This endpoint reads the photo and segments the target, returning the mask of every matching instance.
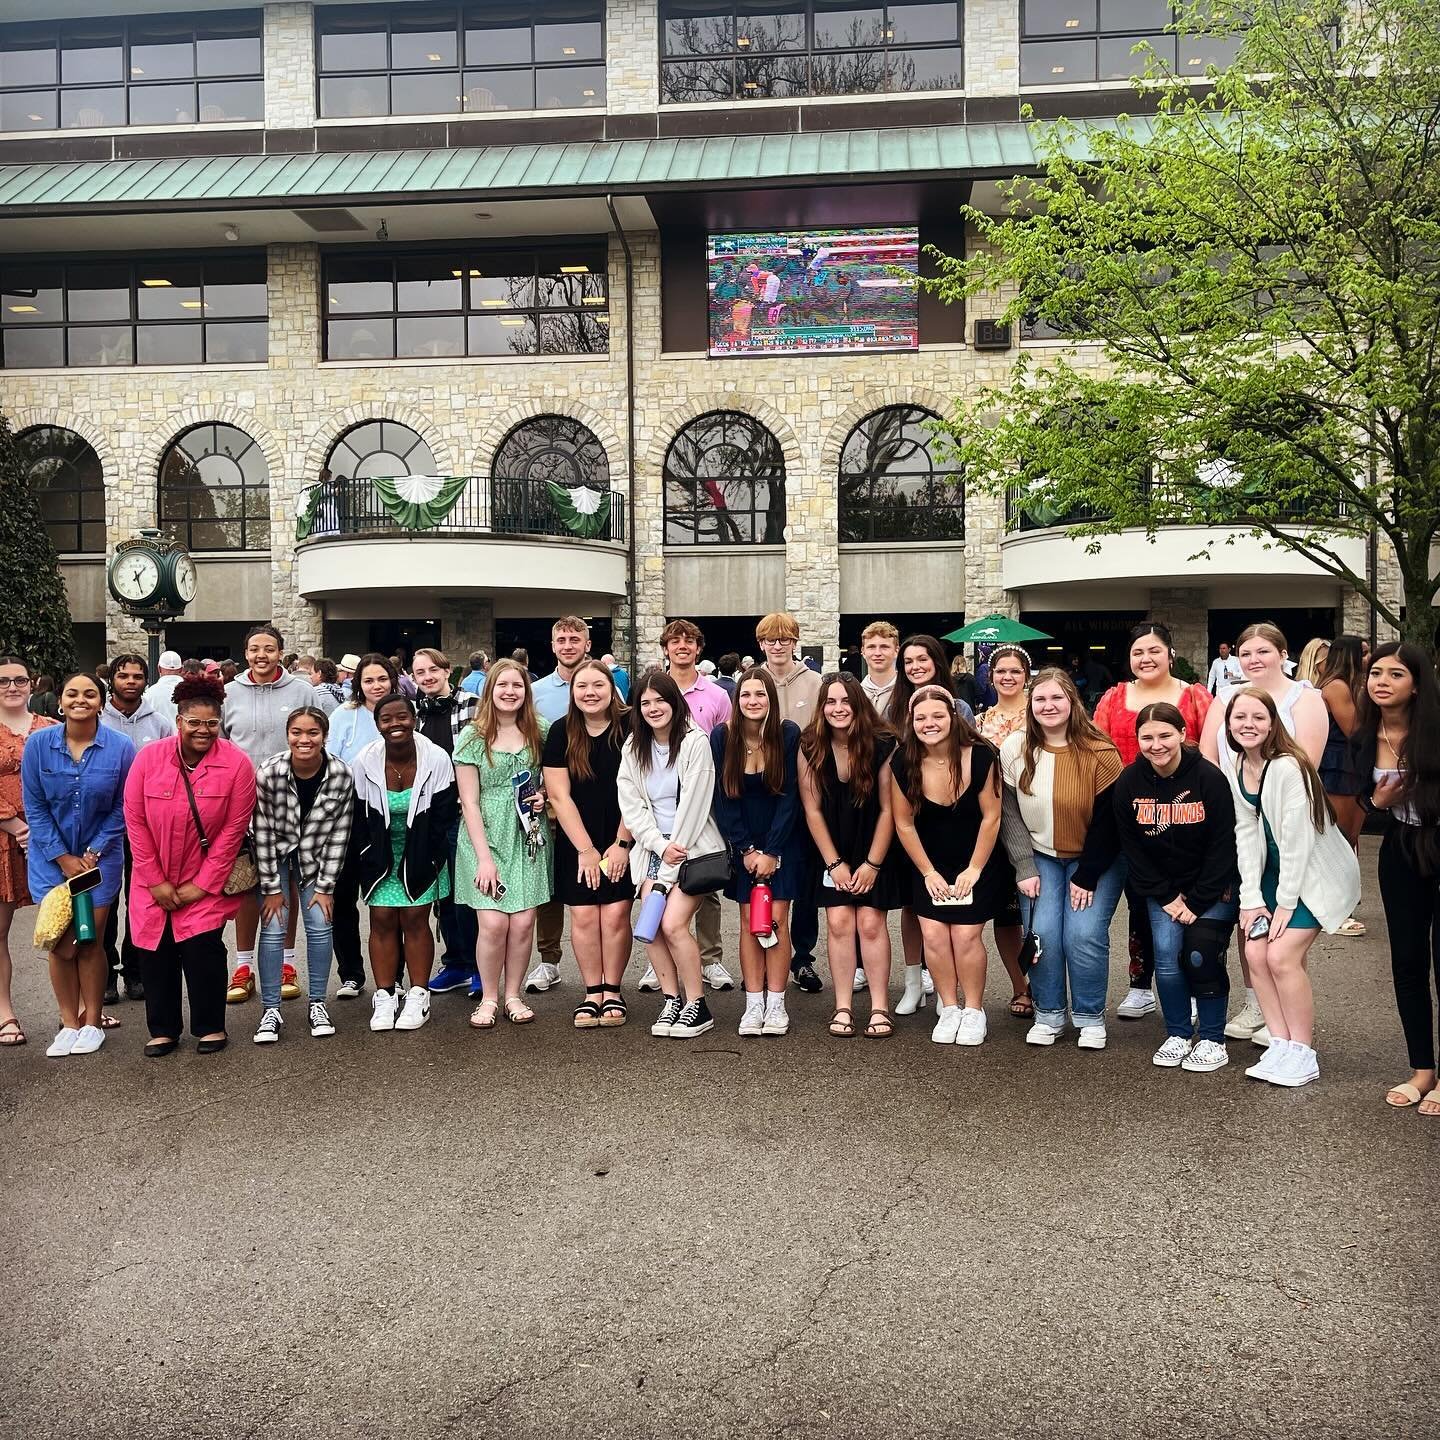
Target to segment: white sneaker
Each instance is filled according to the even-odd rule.
[[[412,986],[407,992],[402,1010],[394,1024],[395,1029],[408,1031],[417,1030],[425,1025],[430,1017],[430,994],[428,988],[420,986]]]
[[[329,1015],[326,1006],[320,1002],[311,1002],[309,1009],[310,1033],[313,1039],[332,1036],[336,1033],[336,1028]]]
[[[1265,1077],[1273,1084],[1289,1088],[1297,1088],[1318,1079],[1320,1075],[1317,1055],[1313,1048],[1289,1041],[1286,1052]]]
[[[734,989],[734,980],[730,973],[722,963],[714,962],[702,968],[702,977],[705,983],[713,990],[721,991]]]
[[[1152,1065],[1163,1068],[1175,1068],[1181,1066],[1188,1054],[1192,1043],[1184,1036],[1169,1036],[1152,1057]]]
[[[967,1008],[962,1010],[955,1043],[962,1046],[978,1046],[983,1043],[988,1032],[988,1024],[983,1009]]]
[[[1225,1025],[1224,1033],[1229,1039],[1246,1039],[1266,1025],[1264,1017],[1256,1001],[1247,997],[1244,1007]]]
[[[1106,1048],[1108,1037],[1105,1024],[1082,1026],[1077,1042],[1078,1048],[1090,1050],[1102,1050]]]
[[[363,983],[352,979],[346,979],[338,987],[336,993],[336,999],[349,999],[356,998],[363,992]]]
[[[660,990],[660,983],[653,966],[648,964],[636,988],[643,992],[655,992]]]
[[[923,1007],[926,993],[923,984],[924,969],[920,966],[906,966],[903,993],[893,1009],[896,1015],[907,1016],[915,1013]]]
[[[1153,990],[1146,988],[1131,987],[1117,1008],[1117,1015],[1124,1019],[1139,1019],[1153,1014],[1157,1008]]]
[[[864,974],[863,969],[857,968],[855,974],[852,988],[855,993],[859,993],[868,989],[868,981]]]
[[[957,1006],[941,1006],[936,1024],[932,1030],[931,1041],[941,1044],[954,1044],[959,1030],[962,1012],[961,1007]]]
[[[928,969],[922,966],[922,988],[924,996],[929,996],[934,994],[934,985],[933,980]]]
[[[62,1027],[57,1033],[46,1051],[47,1058],[60,1058],[69,1056],[73,1051],[80,1034],[79,1029],[68,1027]]]
[[[397,1002],[394,994],[382,989],[377,989],[372,998],[372,1015],[369,1026],[372,1031],[393,1031],[396,1024]]]
[[[1259,1029],[1252,1033],[1250,1037],[1251,1042],[1256,1045],[1262,1047],[1268,1047],[1272,1042],[1272,1037],[1267,1027],[1262,1025]]]
[[[98,1051],[105,1042],[105,1034],[102,1028],[86,1024],[79,1029],[69,1053],[73,1055],[89,1054]]]
[[[1271,1072],[1283,1062],[1288,1052],[1289,1041],[1272,1039],[1264,1053],[1256,1063],[1246,1068],[1244,1073],[1247,1077],[1268,1081],[1271,1077]]]
[[[1063,1027],[1050,1025],[1037,1021],[1032,1025],[1025,1038],[1027,1044],[1031,1045],[1048,1047],[1053,1046],[1058,1038],[1063,1032]]]
[[[765,1016],[765,1005],[763,999],[748,1001],[739,1024],[737,1034],[743,1037],[757,1037],[762,1035]]]
[[[1228,1064],[1228,1054],[1225,1046],[1219,1043],[1202,1039],[1195,1043],[1181,1063],[1181,1068],[1193,1072],[1209,1072],[1217,1070]]]
[[[258,1024],[253,1040],[255,1044],[265,1044],[278,1042],[284,1022],[280,1012],[277,1008],[272,1007],[264,1010]]]
[[[524,990],[528,993],[543,993],[561,983],[559,966],[539,960],[524,979]]]
[[[788,1032],[790,1021],[785,1005],[783,993],[778,994],[772,993],[767,999],[764,1011],[761,1032],[763,1036],[785,1036]]]

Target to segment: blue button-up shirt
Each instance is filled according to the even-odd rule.
[[[124,834],[123,793],[136,748],[127,737],[101,724],[79,761],[73,760],[66,742],[64,723],[33,732],[24,745],[21,768],[25,815],[30,832],[27,852],[29,893],[37,901],[66,878],[57,863],[59,855],[82,856],[88,849],[99,856],[103,883],[92,893],[95,905],[112,904],[119,892],[123,871],[122,839]]]

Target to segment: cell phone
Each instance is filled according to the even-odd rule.
[[[831,872],[825,871],[822,876],[822,885],[828,888],[837,888]]]
[[[72,898],[86,893],[100,886],[103,881],[103,875],[98,866],[69,879],[66,884]]]
[[[1268,936],[1271,926],[1270,918],[1262,914],[1253,921],[1247,932],[1247,938],[1254,940]]]
[[[507,888],[503,882],[497,880],[495,891],[496,900],[503,899],[507,892]]]
[[[939,899],[932,899],[931,903],[936,906],[960,906],[972,904],[973,898],[973,891],[962,896],[951,896]]]

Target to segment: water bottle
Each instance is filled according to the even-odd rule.
[[[779,941],[773,921],[773,898],[771,888],[767,883],[759,882],[752,886],[749,903],[750,911],[750,931],[764,949],[772,948]]]
[[[657,884],[650,892],[642,903],[638,919],[633,928],[634,938],[646,944],[653,942],[659,933],[668,897],[668,886]]]
[[[92,896],[88,892],[72,896],[72,921],[76,940],[80,943],[88,943],[94,941],[96,937],[94,906]]]

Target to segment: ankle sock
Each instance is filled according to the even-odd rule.
[[[766,998],[765,992],[752,992],[748,991],[744,991],[747,1009],[758,1008],[763,1008],[765,1004]]]
[[[1258,999],[1255,991],[1252,987],[1247,987],[1246,992],[1247,1003],[1258,1009]]]
[[[283,963],[294,967],[296,963],[296,950],[293,948],[285,948],[283,951]]]
[[[235,967],[248,966],[253,970],[256,965],[256,950],[252,949],[247,951],[237,949]]]

